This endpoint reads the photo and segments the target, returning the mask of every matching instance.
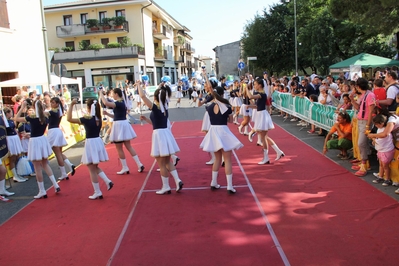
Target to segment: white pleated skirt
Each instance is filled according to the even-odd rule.
[[[24,153],[23,148],[21,144],[21,141],[18,135],[14,135],[10,136],[6,136],[8,150],[10,155],[20,155],[23,151]]]
[[[95,138],[90,138],[86,139],[83,154],[81,160],[82,164],[88,165],[89,164],[99,164],[100,162],[104,162],[109,160],[109,158],[104,145],[103,140],[99,137]]]
[[[229,99],[229,103],[231,106],[235,106],[233,105],[235,97],[230,97]]]
[[[33,161],[38,161],[44,159],[48,159],[48,158],[52,153],[52,149],[49,143],[48,138],[44,136],[39,136],[41,137],[32,137],[29,139],[28,156],[28,160]]]
[[[180,150],[176,141],[169,128],[164,128],[160,129],[157,129],[153,130],[152,139],[151,157],[164,157],[169,156],[176,153],[180,151]]]
[[[241,115],[244,117],[245,116],[252,116],[252,108],[248,108],[247,110],[247,106],[249,105],[243,105],[245,104],[241,105],[239,113]]]
[[[21,144],[23,151],[23,152],[27,153],[28,151],[29,144],[29,140],[28,138],[25,138],[21,139]]]
[[[261,110],[263,111],[257,111],[254,120],[253,118],[254,124],[254,129],[257,131],[265,131],[269,130],[274,129],[274,125],[271,118],[270,113],[265,110]]]
[[[252,110],[252,121],[255,121],[256,117],[257,109],[255,108],[253,109]]]
[[[214,152],[218,151],[222,149],[226,151],[236,150],[244,146],[243,145],[230,130],[227,125],[211,125],[208,132],[205,136],[203,140],[200,145],[200,148],[207,152]]]
[[[142,102],[142,100],[139,94],[135,94],[137,95],[134,95],[134,100],[137,102]]]
[[[133,139],[137,137],[137,136],[135,132],[132,127],[127,120],[117,120],[119,121],[114,121],[112,127],[110,135],[110,141],[113,142],[121,142]]]
[[[47,137],[51,147],[63,147],[67,145],[67,142],[65,138],[63,133],[60,128],[50,128],[47,133]]]
[[[193,91],[191,95],[193,97],[197,98],[198,97],[198,93],[195,91]]]
[[[181,91],[177,91],[175,95],[176,98],[183,98],[183,95]]]
[[[206,132],[208,132],[210,127],[211,126],[210,121],[209,115],[207,111],[205,111],[205,112],[202,123],[201,131]]]
[[[241,107],[242,103],[242,101],[241,97],[235,97],[233,101],[233,102],[232,106],[235,107]]]

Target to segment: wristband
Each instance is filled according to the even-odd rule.
[[[199,100],[201,103],[203,99],[201,98],[199,98]]]

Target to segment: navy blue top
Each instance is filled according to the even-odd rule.
[[[100,132],[102,125],[101,120],[97,125],[96,121],[95,116],[85,116],[79,118],[80,121],[84,126],[86,133],[86,138],[98,138],[100,134]]]
[[[106,98],[106,101],[109,102],[116,102],[114,100],[110,98]],[[106,106],[106,109],[111,109],[112,111],[113,107],[107,106]]]
[[[168,110],[165,110],[165,113],[162,113],[161,111],[155,103],[154,102],[151,111],[150,118],[152,122],[153,127],[154,131],[156,129],[163,128],[167,128],[168,116]]]
[[[17,130],[18,128],[18,132],[23,132],[30,133],[31,131],[31,127],[30,123],[26,123],[27,122],[23,123],[19,123]]]
[[[7,120],[9,125],[10,126],[6,128],[6,132],[7,136],[10,136],[17,135],[17,133],[15,129],[16,128],[15,124],[13,120]]]
[[[115,101],[114,116],[114,121],[117,121],[126,120],[126,106],[123,100],[121,101]]]
[[[28,116],[24,118],[26,119],[25,120],[30,123],[31,127],[31,137],[38,137],[43,136],[47,126],[48,122],[48,118],[46,117],[45,121],[42,125],[40,122],[39,118],[35,117]]]
[[[260,95],[261,97],[256,100],[257,110],[257,111],[261,111],[266,110],[266,103],[267,97],[265,93],[263,93],[255,92],[254,95]]]
[[[239,91],[238,87],[237,89],[232,90],[230,93],[230,97],[234,98],[235,96],[236,98]]]
[[[0,115],[0,158],[4,157],[8,152],[7,142],[6,135],[6,130],[4,121],[2,117]]]
[[[49,111],[49,116],[48,121],[49,119],[48,125],[48,129],[57,128],[59,127],[62,117],[62,116],[59,115],[59,113],[58,109],[54,109]]]
[[[250,100],[247,96],[243,98],[243,104],[246,105],[250,105]]]
[[[220,109],[219,111],[216,115],[214,112],[214,106],[217,104],[213,102],[213,103],[206,107],[206,109],[209,115],[211,125],[227,125],[228,120],[229,116],[232,112],[230,105],[227,105],[228,109],[224,114],[221,114]]]
[[[205,103],[208,103],[213,100],[213,96],[211,94],[207,94],[205,97]]]

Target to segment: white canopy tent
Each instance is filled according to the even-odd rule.
[[[37,85],[41,85],[43,89],[44,88],[48,88],[47,83],[48,85],[47,81],[41,80],[37,80],[29,78],[17,78],[15,79],[9,80],[1,82],[0,83],[0,99],[2,99],[2,95],[1,88],[4,87],[18,87],[27,86],[36,87]],[[82,79],[80,78],[75,79],[63,77],[61,78],[53,74],[50,75],[51,82],[50,86],[58,85],[63,84],[61,85],[74,84],[78,84],[79,90],[80,99],[83,99],[82,90]],[[82,102],[82,106],[83,108],[83,104]]]

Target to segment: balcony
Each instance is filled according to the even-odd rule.
[[[153,28],[153,37],[157,38],[158,39],[164,40],[165,39],[171,39],[172,37],[172,30],[168,29],[167,27],[162,25],[163,26],[158,27],[154,25]]]
[[[163,62],[167,60],[167,50],[155,50],[154,59],[156,61],[161,61]]]
[[[80,36],[96,34],[96,35],[101,34],[119,33],[122,32],[129,32],[129,26],[128,22],[125,22],[122,26],[122,27],[115,26],[111,26],[110,28],[99,26],[96,28],[88,28],[86,24],[76,24],[65,26],[57,26],[56,29],[56,33],[58,38],[67,38]]]
[[[181,56],[175,56],[175,61],[176,63],[180,63],[184,62],[183,57]]]
[[[145,49],[134,46],[130,47],[114,48],[109,48],[101,49],[97,51],[93,50],[85,50],[69,52],[65,52],[55,53],[54,56],[53,63],[58,63],[81,62],[103,60],[125,59],[128,58],[145,58]]]

